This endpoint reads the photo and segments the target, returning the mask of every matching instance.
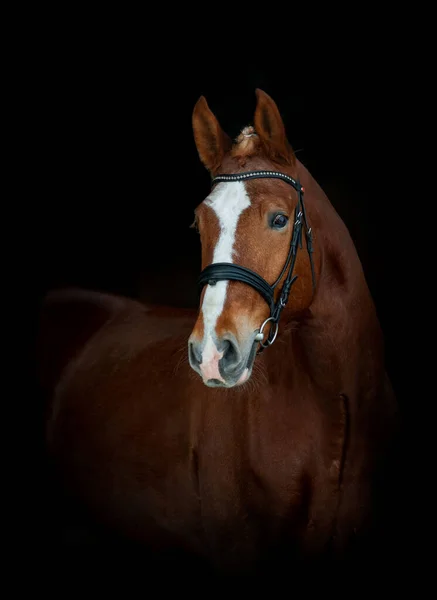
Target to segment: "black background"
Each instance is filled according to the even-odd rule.
[[[323,188],[352,233],[385,335],[388,371],[399,400],[403,421],[402,460],[410,473],[414,463],[413,440],[420,436],[412,424],[416,409],[416,378],[413,373],[411,304],[405,300],[404,276],[410,276],[411,213],[414,208],[405,178],[411,183],[407,137],[415,125],[416,109],[405,81],[405,70],[409,63],[402,44],[374,44],[380,32],[358,50],[346,39],[334,51],[329,43],[307,44],[301,52],[297,42],[285,51],[260,43],[256,53],[238,36],[196,40],[191,50],[187,36],[177,40],[164,35],[145,42],[154,27],[150,22],[146,32],[132,34],[121,27],[107,32],[97,26],[86,33],[59,26],[48,38],[40,36],[35,53],[28,53],[24,85],[25,120],[28,124],[26,151],[31,164],[28,174],[32,196],[28,202],[19,249],[24,251],[26,298],[30,337],[34,339],[39,308],[45,293],[52,288],[75,285],[118,293],[152,302],[196,307],[196,280],[200,265],[199,239],[190,227],[195,206],[209,193],[209,177],[199,160],[192,135],[191,114],[198,97],[203,94],[225,130],[234,138],[244,126],[252,122],[257,86],[272,96],[281,112],[289,140],[301,160]],[[26,508],[27,521],[34,519],[44,534],[44,521],[45,489],[38,478],[40,473],[36,448],[41,449],[41,416],[34,385],[32,353],[28,413],[29,434],[23,457],[29,478],[34,478],[34,502]],[[410,533],[416,527],[412,510],[402,523],[407,552],[411,552]],[[416,499],[410,485],[406,487],[403,506]],[[219,50],[224,40],[229,41],[230,52]],[[31,538],[30,547],[40,544],[40,538]],[[209,43],[219,49],[213,57]]]

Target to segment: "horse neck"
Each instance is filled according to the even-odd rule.
[[[331,387],[334,393],[352,393],[362,386],[374,386],[381,378],[381,366],[383,362],[383,345],[381,332],[374,304],[367,285],[360,260],[348,230],[323,191],[304,166],[298,163],[298,174],[305,191],[306,209],[320,256],[316,290],[312,303],[305,315],[295,318],[291,307],[281,316],[279,340],[265,352],[265,363],[269,373],[278,373],[286,362],[286,369],[281,371],[289,377],[304,373],[321,388]]]

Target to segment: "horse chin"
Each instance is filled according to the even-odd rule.
[[[207,387],[228,389],[240,386],[244,384],[250,379],[252,368],[245,367],[237,379],[229,380],[224,380],[222,381],[215,379],[204,380],[204,383]]]

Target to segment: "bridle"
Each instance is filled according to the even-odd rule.
[[[206,267],[201,273],[198,279],[199,293],[206,284],[214,286],[218,280],[232,280],[241,282],[251,286],[261,295],[268,304],[270,309],[270,316],[263,322],[255,339],[263,349],[273,344],[277,336],[280,316],[282,311],[287,304],[292,284],[296,281],[297,275],[292,276],[296,260],[298,247],[302,248],[302,226],[304,224],[307,249],[311,266],[313,293],[315,289],[315,274],[313,260],[312,230],[308,225],[304,203],[304,189],[299,182],[287,175],[279,172],[262,170],[245,172],[237,174],[222,174],[213,178],[211,187],[220,182],[229,182],[244,181],[257,178],[273,178],[280,179],[291,185],[298,192],[298,200],[295,210],[295,217],[290,247],[285,264],[280,274],[273,284],[269,284],[266,280],[255,272],[245,267],[231,263],[213,263]],[[275,289],[287,271],[287,274],[279,296],[275,304],[274,297]],[[263,342],[265,325],[271,321],[270,331],[265,343]]]

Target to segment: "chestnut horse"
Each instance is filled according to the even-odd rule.
[[[86,291],[60,291],[49,294],[43,307],[40,332],[40,378],[50,398],[47,421],[47,446],[65,485],[99,523],[157,556],[180,551],[182,556],[202,559],[218,573],[253,574],[334,557],[354,556],[354,549],[366,548],[375,526],[382,471],[383,479],[396,418],[396,402],[385,370],[382,332],[357,252],[345,225],[309,171],[294,156],[276,103],[259,89],[253,127],[245,127],[234,143],[224,132],[202,96],[193,110],[193,132],[199,156],[212,178],[212,190],[195,211],[194,226],[200,234],[203,270],[199,279],[200,311],[146,306],[134,300]]]

